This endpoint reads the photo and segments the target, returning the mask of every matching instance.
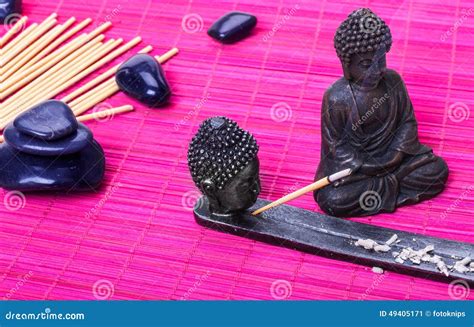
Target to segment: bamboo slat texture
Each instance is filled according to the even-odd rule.
[[[259,142],[263,198],[273,200],[312,182],[319,159],[320,143],[320,109],[323,92],[343,74],[331,41],[338,24],[356,7],[369,6],[390,25],[394,42],[387,59],[389,67],[398,71],[406,82],[419,123],[420,139],[448,161],[450,175],[446,191],[433,200],[400,209],[396,213],[356,219],[360,222],[474,243],[474,145],[470,138],[474,131],[473,70],[474,0],[444,2],[428,0],[393,1],[330,1],[248,0],[212,2],[202,0],[184,1],[164,1],[138,0],[129,2],[105,0],[83,2],[70,0],[37,2],[24,0],[24,11],[29,23],[40,22],[55,11],[61,17],[76,17],[79,22],[90,16],[93,20],[87,31],[110,19],[114,27],[107,32],[107,38],[130,40],[138,35],[154,47],[153,54],[161,54],[173,47],[180,48],[180,54],[164,66],[173,91],[170,104],[162,109],[149,109],[119,93],[105,102],[104,107],[116,107],[130,102],[136,110],[103,123],[99,120],[88,124],[105,150],[107,167],[104,185],[96,193],[64,194],[22,194],[0,191],[0,242],[0,297],[12,299],[300,299],[443,299],[464,298],[462,292],[449,285],[390,272],[380,275],[356,263],[342,262],[272,246],[205,229],[195,224],[191,207],[198,194],[189,176],[186,159],[187,145],[202,119],[212,116],[225,114],[253,133]],[[206,31],[217,18],[232,9],[256,14],[259,22],[252,36],[237,44],[224,46],[207,37]],[[310,195],[294,200],[293,205],[320,211]],[[124,59],[119,58],[76,85],[81,86]]]

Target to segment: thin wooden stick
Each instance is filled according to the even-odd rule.
[[[2,49],[2,53],[5,53],[12,50],[10,49],[12,49],[29,35],[36,29],[38,25],[37,23],[33,23],[19,34],[17,37],[10,42]]]
[[[18,113],[26,110],[31,106],[38,102],[44,101],[57,95],[67,88],[75,83],[84,76],[83,70],[95,63],[99,59],[121,43],[121,39],[106,45],[96,53],[91,53],[83,54],[80,59],[73,62],[58,75],[54,76],[52,80],[42,81],[41,87],[34,88],[35,92],[32,97],[29,94],[27,101],[20,104],[11,105],[6,111],[8,110],[8,115],[1,120],[0,130],[5,127],[9,120],[13,119]]]
[[[36,63],[43,58],[49,54],[61,44],[80,31],[86,27],[92,22],[92,18],[88,18],[83,21],[69,30],[51,44],[28,62],[17,72],[19,73]],[[70,21],[68,20],[64,25],[65,25]],[[70,18],[73,19],[74,17]]]
[[[26,70],[16,74],[0,85],[0,99],[3,99],[29,83],[62,60],[76,51],[82,46],[84,45],[87,35],[83,34],[45,58]]]
[[[57,26],[35,42],[36,43],[32,45],[32,49],[29,51],[25,51],[21,54],[12,60],[4,67],[0,70],[0,74],[3,78],[4,81],[24,65],[32,58],[42,50],[68,28],[75,20],[75,18],[72,18],[63,25],[59,25]]]
[[[160,64],[165,62],[169,60],[171,58],[179,53],[179,49],[177,48],[172,48],[164,54],[160,56],[155,56],[155,59],[159,61]]]
[[[95,63],[69,80],[65,84],[63,80],[57,78],[55,79],[60,81],[54,86],[48,87],[48,89],[55,90],[48,93],[48,97],[54,97],[65,89],[74,84],[101,66],[115,57],[118,53],[126,51],[130,48],[141,42],[141,37],[136,37],[125,45]],[[116,41],[116,43],[112,46],[114,47],[118,45],[123,41],[121,39]],[[96,60],[102,57],[100,56]],[[106,52],[101,54],[104,55]]]
[[[117,107],[104,110],[95,112],[90,114],[82,115],[77,117],[77,120],[81,122],[90,120],[94,119],[99,120],[109,119],[118,114],[129,112],[134,110],[134,107],[131,105],[126,105],[118,107]]]
[[[287,195],[252,212],[252,215],[257,215],[269,209],[280,205],[289,201],[297,198],[305,194],[322,188],[332,183],[337,180],[348,176],[352,173],[352,169],[346,169],[331,175],[323,178],[315,182]]]
[[[118,92],[118,86],[113,78],[101,85],[100,92],[98,91],[95,95],[90,98],[83,101],[74,106],[71,105],[71,108],[76,115],[79,115],[88,110],[109,97]]]
[[[47,92],[57,92],[57,88],[79,71],[83,69],[98,59],[94,54],[98,49],[98,58],[104,54],[104,50],[99,50],[101,43],[97,43],[99,36],[95,41],[87,44],[78,51],[74,53],[65,60],[61,62],[46,73],[23,89],[13,97],[9,99],[4,103],[8,102],[7,107],[3,109],[0,129],[4,128],[6,123],[17,114],[22,111],[27,110],[32,105],[38,102],[46,100],[50,98]],[[26,92],[29,96],[21,97],[21,94]],[[109,51],[110,45],[108,44],[105,50]],[[68,72],[67,75],[63,75],[63,72]],[[10,101],[14,97],[14,102]]]
[[[72,101],[67,104],[72,108],[78,107],[81,103],[84,103],[89,102],[96,97],[100,96],[103,91],[113,85],[113,80],[112,78],[99,85],[92,90],[95,92],[89,92],[86,97],[86,95],[79,97]]]
[[[4,106],[8,106],[17,99],[24,98],[26,98],[22,95],[27,95],[32,90],[44,80],[48,78],[58,70],[64,66],[68,65],[78,57],[82,55],[87,51],[93,46],[100,44],[104,36],[100,36],[88,43],[87,43],[80,48],[76,51],[72,53],[63,60],[59,62],[48,70],[43,74],[33,81],[29,83],[19,91],[11,97],[4,102]]]
[[[101,85],[91,90],[74,100],[74,103],[69,104],[73,109],[81,113],[86,111],[107,98],[116,93],[120,90],[118,86],[115,81],[115,77],[114,76]],[[177,48],[173,48],[161,56],[160,57],[156,57],[159,63],[164,63],[179,52]]]
[[[2,63],[3,63],[2,67],[7,63],[13,58],[23,51],[25,51],[33,43],[57,23],[57,20],[54,18],[52,18],[54,14],[47,19],[39,25],[37,29],[36,29],[29,35],[17,45],[9,51],[5,51],[2,55]]]
[[[8,81],[0,85],[0,100],[4,99],[11,94],[31,81],[67,56],[75,51],[83,45],[91,40],[111,26],[111,22],[106,22],[93,31],[89,34],[85,34],[80,36],[60,49],[54,52],[50,55],[44,58],[20,74],[15,74],[15,76]]]
[[[29,17],[25,16],[24,15],[21,19],[16,22],[14,26],[10,28],[7,32],[0,40],[0,48],[4,48],[2,47],[9,42],[12,37],[20,31],[27,22]]]
[[[116,72],[118,68],[122,63],[120,63],[94,79],[79,88],[62,99],[60,100],[64,102],[69,102],[97,85],[108,78],[114,75]],[[153,48],[149,45],[137,53],[146,53],[151,52]]]
[[[67,66],[63,67],[55,73],[50,73],[47,79],[42,82],[39,86],[35,88],[34,92],[31,96],[31,100],[28,102],[34,104],[35,99],[40,99],[44,100],[44,94],[48,91],[57,89],[62,84],[68,81],[81,71],[89,66],[116,47],[123,41],[122,39],[116,40],[111,39],[102,46],[98,45],[94,46],[85,53],[80,55],[77,60],[70,62]]]

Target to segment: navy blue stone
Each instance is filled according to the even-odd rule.
[[[171,94],[170,86],[167,81],[163,70],[161,66],[155,58],[146,54],[137,54],[129,59],[118,68],[115,78],[118,85],[123,92],[129,96],[136,99],[141,102],[150,107],[157,107],[161,106],[167,102]]]
[[[76,131],[69,135],[60,139],[49,141],[36,138],[22,133],[17,129],[15,128],[13,124],[8,125],[3,134],[6,142],[14,148],[22,152],[39,156],[51,156],[66,155],[80,151],[92,141],[92,133],[86,126],[81,123],[78,123],[78,127]]]
[[[230,12],[219,19],[210,27],[208,31],[208,35],[220,42],[225,43],[233,43],[238,41],[246,37],[257,24],[257,18],[254,16],[246,13],[238,12]]]
[[[17,150],[6,143],[0,144],[0,186],[6,189],[12,189],[23,192],[28,191],[88,191],[96,189],[100,184],[104,176],[105,168],[105,162],[104,153],[100,145],[94,140],[89,143],[80,151],[73,154],[51,157],[31,155]]]
[[[75,115],[68,105],[61,101],[55,100],[49,100],[35,106],[16,118],[13,123],[14,127],[21,133],[45,140],[56,140],[69,135],[77,130],[78,124]]]
[[[20,0],[0,0],[0,24],[8,23],[9,24],[15,23],[17,19],[15,18],[8,19],[8,15],[9,16],[13,14],[21,14],[22,1]]]

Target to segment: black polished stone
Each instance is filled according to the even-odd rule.
[[[5,23],[12,24],[16,22],[18,17],[14,17],[9,15],[16,14],[20,14],[21,12],[22,4],[22,0],[0,0],[0,23],[3,24]]]
[[[105,162],[104,153],[100,145],[94,140],[89,143],[80,151],[73,154],[49,157],[32,155],[17,150],[6,143],[0,144],[0,186],[6,189],[13,189],[19,191],[86,191],[96,189],[100,184],[103,178],[105,170]]]
[[[220,42],[225,43],[233,43],[238,41],[246,37],[257,24],[257,18],[254,16],[246,13],[238,12],[230,12],[219,19],[210,27],[208,31],[208,35]]]
[[[45,140],[56,140],[67,136],[76,131],[78,124],[74,114],[70,108],[64,102],[56,100],[48,100],[37,105],[19,116],[14,120],[13,125],[19,132]]]
[[[137,54],[129,59],[119,67],[115,76],[117,84],[124,93],[150,107],[158,107],[164,105],[168,100],[171,94],[170,86],[167,81],[163,70],[161,66],[155,58],[146,54]]]
[[[4,136],[5,140],[9,145],[18,150],[26,153],[41,156],[49,156],[66,155],[80,151],[92,141],[92,134],[88,127],[78,122],[78,127],[76,131],[67,136],[57,140],[48,141],[36,138],[22,133],[11,124],[4,130]]]

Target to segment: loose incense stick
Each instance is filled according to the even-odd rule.
[[[69,102],[85,92],[89,90],[108,78],[114,75],[121,64],[118,64],[104,73],[100,75],[96,78],[87,83],[68,95],[62,99],[60,99],[64,102]],[[138,52],[141,53],[146,53],[150,52],[153,49],[150,45]]]
[[[53,13],[40,24],[33,24],[20,33],[21,28],[26,25],[27,17],[24,17],[12,27],[12,31],[0,39],[1,44],[7,44],[3,48],[0,63],[0,100],[7,99],[2,104],[2,109],[0,113],[0,130],[4,128],[14,117],[39,102],[52,98],[102,66],[126,52],[141,42],[141,38],[137,37],[120,47],[114,50],[123,40],[110,40],[102,45],[104,37],[101,33],[111,26],[110,22],[104,23],[88,34],[82,34],[60,48],[56,49],[60,45],[88,25],[92,20],[88,18],[69,30],[68,29],[76,21],[73,16],[63,24],[55,26],[57,14]],[[69,103],[77,116],[119,91],[114,75],[121,64],[118,64],[63,99]],[[132,106],[128,105],[78,117],[78,120],[98,119],[133,110]],[[159,62],[163,63],[178,53],[178,49],[174,48],[160,57],[155,57]],[[147,46],[138,53],[146,53],[152,50],[152,46]],[[0,135],[0,141],[4,139]]]
[[[271,203],[267,204],[267,205],[252,212],[252,215],[257,215],[269,209],[280,205],[289,201],[297,198],[309,192],[313,192],[314,191],[322,188],[332,183],[337,180],[348,176],[352,173],[352,169],[346,169],[331,175],[323,178],[315,182],[285,196]]]
[[[54,61],[55,65],[49,63],[39,69],[41,72],[41,76],[36,73],[32,73],[32,75],[29,75],[19,82],[24,88],[13,96],[8,99],[4,102],[4,106],[7,106],[11,103],[17,99],[21,98],[21,95],[26,94],[35,86],[42,80],[46,78],[59,69],[64,66],[68,64],[86,51],[91,47],[103,40],[104,36],[100,35],[95,39],[90,42],[85,44],[80,48],[76,51],[71,53],[66,59],[61,61],[56,58]],[[6,94],[11,93],[11,90],[8,90],[3,93]],[[31,82],[34,78],[32,76],[38,77],[35,81]],[[59,57],[64,57],[62,53]],[[26,80],[29,83],[25,83]],[[16,86],[15,89],[19,89]],[[68,53],[72,51],[67,51]],[[8,82],[5,84],[9,84]],[[29,84],[26,86],[24,85]]]
[[[106,99],[114,94],[119,90],[114,78],[113,78],[108,81],[99,87],[95,94],[91,98],[87,98],[75,105],[71,105],[71,108],[76,115],[79,115]]]
[[[72,28],[56,40],[27,63],[17,72],[22,72],[22,71],[36,63],[43,58],[49,54],[60,45],[74,35],[86,27],[92,22],[92,18],[88,18],[83,21],[77,25]],[[68,24],[66,22],[64,25]]]
[[[0,48],[3,48],[4,45],[8,43],[13,36],[21,30],[26,23],[28,19],[27,15],[22,17],[22,18],[15,23],[15,25],[10,28],[7,32],[0,40]]]
[[[129,112],[134,110],[134,107],[131,105],[125,105],[120,107],[112,108],[80,116],[77,117],[77,120],[81,122],[91,120],[93,119],[100,120],[106,119],[114,116],[115,114],[119,114]]]
[[[3,99],[28,83],[63,59],[94,38],[98,35],[103,38],[105,36],[99,34],[109,27],[111,23],[105,23],[89,34],[85,34],[80,36],[62,48],[49,55],[26,70],[10,79],[2,85],[3,89],[0,99]]]
[[[91,66],[65,82],[57,79],[57,83],[53,86],[48,88],[48,92],[41,97],[45,99],[51,98],[55,96],[67,88],[71,86],[81,79],[97,69],[111,59],[112,57],[107,56]],[[129,42],[123,47],[122,46],[121,51],[124,51],[124,49],[128,49],[138,44],[141,40],[140,36],[136,38]],[[114,56],[118,54],[116,52]]]
[[[54,77],[54,84],[50,83],[46,86],[40,87],[40,91],[36,90],[33,97],[30,96],[27,102],[24,101],[20,104],[11,105],[14,109],[14,113],[10,107],[7,117],[4,116],[0,122],[0,129],[3,129],[10,120],[14,118],[17,114],[26,110],[31,106],[38,102],[44,101],[55,96],[94,70],[102,65],[112,57],[107,56],[92,66],[89,66],[112,49],[105,49],[97,56],[83,56],[88,59],[87,64],[77,63],[72,64],[73,72],[68,72],[66,77],[58,76]],[[128,43],[125,48],[121,48],[121,51],[125,51],[137,44],[142,40],[138,37]],[[114,47],[119,44],[116,43],[111,46]],[[119,40],[115,42],[122,42]],[[103,101],[99,99],[98,102]],[[25,92],[23,90],[19,92]]]
[[[103,45],[99,44],[94,46],[88,50],[73,61],[69,61],[68,65],[62,67],[55,73],[47,74],[48,78],[41,83],[35,90],[34,96],[31,97],[36,100],[30,100],[28,104],[34,103],[36,101],[46,100],[45,94],[49,91],[56,90],[63,84],[73,78],[77,74],[88,67],[100,58],[116,47],[123,41],[122,39],[116,40],[111,39]]]
[[[74,54],[67,59],[61,62],[46,73],[23,89],[13,97],[9,99],[4,103],[8,103],[8,107],[3,110],[8,115],[3,114],[0,125],[0,129],[3,129],[10,119],[14,118],[18,114],[38,102],[44,101],[50,98],[48,91],[53,92],[58,92],[59,87],[64,84],[64,80],[62,80],[62,72],[66,72],[70,69],[72,70],[65,75],[66,81],[72,77],[81,70],[93,63],[98,58],[94,56],[95,52],[99,51],[99,55],[103,55],[100,43],[95,42],[95,43],[86,44],[83,48],[84,52],[79,52]],[[18,94],[25,93],[29,94],[27,97],[22,97]],[[11,103],[12,98],[17,102]],[[33,92],[32,94],[28,93]]]
[[[38,25],[37,23],[33,23],[19,34],[18,36],[11,41],[2,49],[2,53],[6,53],[11,50],[16,46],[30,34],[35,30]],[[2,59],[1,57],[0,60]]]
[[[2,62],[3,66],[7,63],[13,58],[19,54],[23,51],[27,51],[28,47],[57,23],[57,21],[52,14],[49,18],[39,25],[37,29],[36,29],[31,33],[23,40],[18,43],[14,48],[9,51],[5,51],[2,55]]]
[[[35,42],[32,47],[31,51],[25,51],[19,56],[10,61],[7,65],[0,70],[0,74],[3,78],[5,80],[14,73],[23,67],[27,63],[35,56],[47,46],[55,40],[61,34],[75,22],[75,18],[71,18],[62,25],[58,25],[42,37]]]

